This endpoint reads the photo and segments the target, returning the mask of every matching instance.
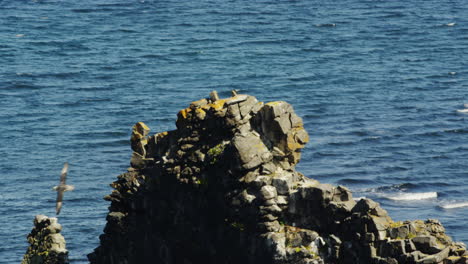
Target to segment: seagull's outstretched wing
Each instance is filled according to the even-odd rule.
[[[68,164],[69,163],[65,162],[64,166],[61,172],[60,181],[60,185],[65,185],[66,183],[66,179],[68,171]]]
[[[58,192],[57,190],[56,208],[56,215],[58,215],[59,214],[62,207],[62,203],[64,191],[63,190],[59,190]]]
[[[68,164],[69,163],[65,162],[64,166],[61,172],[60,181],[60,183],[57,189],[56,209],[56,215],[58,215],[59,214],[62,207],[63,195],[65,190],[67,173],[68,173]]]

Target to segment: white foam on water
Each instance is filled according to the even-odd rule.
[[[361,196],[359,197],[353,197],[353,200],[357,202],[361,200],[362,199],[366,199],[366,197],[365,196]]]
[[[460,202],[456,203],[444,204],[440,205],[441,208],[447,209],[451,209],[464,207],[468,207],[468,202]]]
[[[387,198],[393,200],[403,201],[410,200],[420,200],[437,198],[437,192],[425,192],[421,193],[402,193],[395,195],[390,195],[385,198]]]
[[[457,112],[464,113],[468,113],[468,109],[461,109],[457,110]]]

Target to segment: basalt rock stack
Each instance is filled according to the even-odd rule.
[[[461,243],[455,243],[444,232],[443,226],[437,220],[394,222],[379,204],[369,199],[354,200],[350,191],[344,187],[321,183],[306,177],[294,169],[300,158],[300,151],[309,140],[301,119],[287,102],[272,102],[264,104],[251,96],[233,94],[232,98],[220,99],[214,92],[209,98],[196,101],[178,113],[177,130],[149,135],[149,128],[141,122],[134,125],[131,141],[133,151],[130,168],[112,184],[113,192],[105,197],[111,204],[104,233],[100,237],[100,245],[89,257],[91,263],[257,263],[431,263],[466,263],[466,247]]]
[[[60,233],[62,226],[57,222],[57,218],[49,218],[43,215],[37,215],[34,220],[34,227],[27,238],[30,245],[23,259],[22,264],[68,264],[68,252],[66,249],[65,239]]]

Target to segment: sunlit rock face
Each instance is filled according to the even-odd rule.
[[[100,246],[88,256],[91,263],[290,263],[440,263],[466,263],[465,245],[451,241],[440,224],[436,220],[395,222],[379,204],[369,199],[354,200],[350,191],[346,187],[320,183],[295,171],[295,165],[299,162],[301,151],[309,140],[308,133],[304,129],[302,119],[296,115],[291,105],[283,101],[262,103],[252,96],[233,94],[231,98],[221,99],[215,93],[208,98],[195,101],[177,114],[176,130],[151,135],[147,126],[141,122],[134,125],[131,140],[131,167],[112,184],[114,191],[104,198],[112,202],[104,231],[100,238]]]

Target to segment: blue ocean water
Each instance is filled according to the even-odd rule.
[[[395,220],[438,218],[456,240],[468,242],[468,187],[464,184],[468,176],[468,114],[458,112],[468,100],[468,7],[464,0],[416,1],[351,0],[347,1],[221,1],[217,0],[179,1],[86,0],[80,1],[23,0],[0,2],[0,242],[0,263],[19,263],[27,247],[26,236],[30,231],[35,214],[54,215],[55,194],[50,188],[57,184],[63,163],[70,162],[68,183],[75,185],[76,190],[65,194],[64,206],[59,218],[73,263],[87,263],[86,255],[98,245],[109,203],[101,198],[112,191],[108,184],[128,167],[130,155],[129,139],[132,125],[139,120],[151,126],[153,133],[173,129],[177,111],[214,90],[226,97],[232,88],[255,96],[262,101],[284,100],[291,103],[304,121],[311,138],[298,169],[306,175],[324,182],[344,185],[351,189],[356,197],[370,197],[381,203]]]

